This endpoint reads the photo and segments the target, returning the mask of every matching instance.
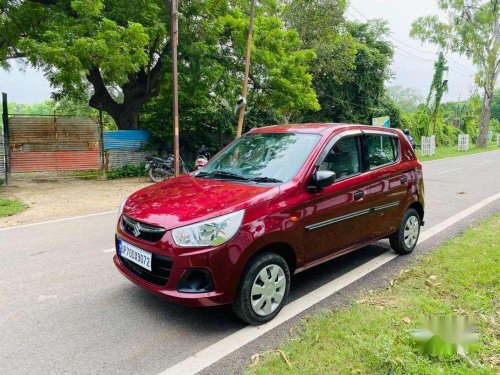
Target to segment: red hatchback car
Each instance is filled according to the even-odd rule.
[[[131,281],[174,302],[194,306],[232,304],[235,312],[241,319],[252,324],[266,323],[277,315],[285,303],[289,290],[291,275],[384,238],[389,238],[392,248],[399,254],[409,254],[416,246],[424,215],[424,188],[421,165],[407,139],[400,130],[376,128],[363,125],[325,124],[302,124],[273,126],[254,129],[223,149],[201,170],[150,186],[133,194],[123,203],[117,228],[115,266]]]

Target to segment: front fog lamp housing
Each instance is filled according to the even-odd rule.
[[[217,246],[225,243],[231,239],[236,233],[241,225],[244,216],[245,210],[241,210],[236,212],[197,223],[187,226],[174,229],[172,233],[174,241],[178,246],[185,247],[198,247]]]

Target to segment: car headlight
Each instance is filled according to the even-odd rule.
[[[242,222],[244,216],[245,210],[241,210],[236,212],[197,223],[190,225],[174,229],[172,232],[173,238],[177,245],[183,247],[195,247],[218,246],[230,240],[237,232]]]
[[[125,204],[127,201],[129,197],[126,197],[121,204],[118,211],[118,219],[120,218],[123,212],[123,211]]]

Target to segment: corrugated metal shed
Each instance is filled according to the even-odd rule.
[[[127,165],[133,165],[138,166],[146,162],[145,157],[151,154],[151,152],[145,151],[123,150],[109,150],[105,152],[105,164],[107,169],[113,169],[121,167]]]
[[[103,138],[104,150],[121,149],[126,149],[135,150],[140,149],[146,145],[150,137],[150,132],[145,130],[120,130],[116,131],[104,131]]]
[[[11,152],[11,169],[12,173],[21,172],[68,171],[100,169],[100,150],[98,124],[93,120],[89,118],[61,117],[14,117],[9,120],[9,145]]]

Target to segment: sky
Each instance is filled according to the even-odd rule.
[[[388,21],[388,25],[391,30],[391,41],[395,48],[394,61],[391,68],[395,77],[387,84],[413,88],[425,97],[428,93],[434,70],[433,64],[437,56],[437,49],[434,45],[421,43],[409,37],[412,22],[418,17],[432,14],[443,15],[437,6],[437,0],[351,0],[346,18],[362,21],[374,18],[380,18]],[[9,101],[31,104],[50,98],[51,88],[41,72],[28,68],[21,72],[18,66],[13,66],[9,72],[0,69],[0,91],[8,93]],[[475,67],[466,58],[450,53],[447,57],[450,68],[448,75],[449,90],[445,97],[445,101],[452,101],[469,97],[475,89],[474,82]]]

